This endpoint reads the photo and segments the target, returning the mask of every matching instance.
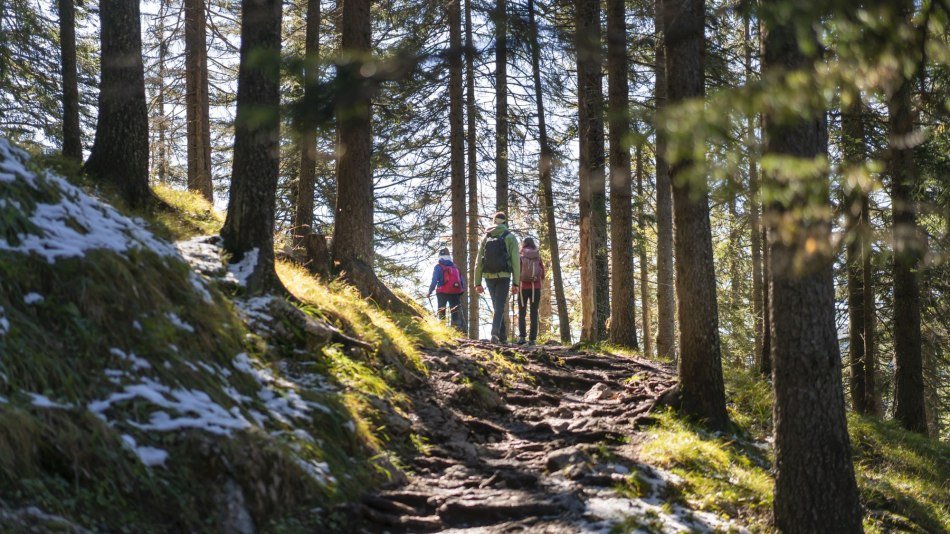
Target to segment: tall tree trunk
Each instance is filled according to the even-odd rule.
[[[565,343],[571,343],[570,321],[568,314],[560,261],[560,255],[555,214],[551,171],[553,164],[553,154],[548,144],[540,69],[540,47],[534,1],[528,0],[528,10],[531,35],[531,47],[535,101],[537,110],[540,152],[539,167],[543,224],[545,228],[546,245],[550,255],[550,264],[551,276],[547,277],[553,279],[553,283],[558,316],[560,340]]]
[[[787,200],[770,202],[766,216],[770,231],[772,349],[773,364],[776,473],[774,508],[776,529],[783,532],[825,532],[832,524],[837,532],[862,532],[861,515],[851,458],[841,380],[840,352],[837,339],[832,271],[831,222],[825,211],[808,208],[829,203],[828,179],[818,175],[792,181],[783,175],[768,175],[773,198]],[[795,158],[806,162],[825,157],[827,150],[826,122],[822,115],[794,118],[770,116],[766,118],[767,152],[776,157]],[[764,71],[781,76],[788,69],[811,69],[812,62],[799,49],[800,33],[788,23],[767,25],[764,61]],[[774,232],[782,224],[786,225],[782,233]],[[817,39],[811,34],[812,45],[818,47]],[[818,245],[817,253],[808,246]]]
[[[313,223],[317,145],[318,132],[316,128],[308,127],[299,133],[300,165],[292,224],[294,237],[298,237],[311,232]],[[305,58],[303,74],[304,80],[304,100],[314,101],[312,93],[319,80],[320,68],[320,41],[321,9],[320,0],[307,0],[305,40]]]
[[[78,88],[77,59],[75,27],[75,9],[74,0],[58,0],[61,58],[63,121],[63,141],[62,150],[64,156],[73,160],[79,164],[82,160],[82,154],[79,93]]]
[[[449,60],[449,85],[450,109],[449,114],[450,136],[452,247],[453,260],[461,273],[465,273],[467,264],[465,164],[463,115],[462,46],[462,28],[460,0],[446,0],[447,17],[449,24],[450,43]],[[466,294],[462,294],[460,307],[464,310],[467,305]]]
[[[230,195],[226,219],[222,232],[224,249],[232,255],[232,262],[257,260],[246,282],[249,293],[265,292],[279,284],[274,269],[274,250],[273,242],[276,190],[279,171],[279,85],[280,33],[282,6],[281,0],[242,0],[240,63],[238,80],[234,151]]]
[[[85,167],[86,174],[116,187],[131,207],[145,206],[153,197],[148,185],[148,122],[142,53],[140,12],[138,0],[100,0],[101,79],[98,103],[99,107],[95,140]]]
[[[674,237],[679,330],[679,370],[681,405],[684,412],[706,421],[713,428],[724,428],[728,424],[723,383],[716,288],[707,188],[705,183],[690,183],[689,172],[694,165],[702,165],[703,161],[677,161],[669,167],[673,193]],[[704,74],[703,65],[705,0],[664,0],[664,10],[668,100],[671,105],[693,98],[704,98]]]
[[[891,179],[891,198],[893,218],[894,260],[893,268],[894,290],[894,339],[895,361],[894,417],[906,429],[922,433],[927,432],[922,363],[920,305],[918,270],[923,251],[922,240],[917,227],[914,191],[918,181],[913,152],[914,114],[911,101],[913,76],[905,76],[898,80],[888,95],[889,135],[888,173]],[[909,0],[901,0],[895,6],[901,21],[909,21],[913,11],[913,3]]]
[[[870,232],[867,195],[861,185],[846,179],[845,213],[847,238],[846,259],[848,282],[849,346],[852,408],[860,414],[870,414],[875,412],[873,381],[869,392],[866,367],[870,364],[873,377],[873,331],[864,330],[868,323],[867,314],[874,315],[874,307],[866,308],[865,303],[873,300],[873,285],[865,285],[865,268],[870,266]],[[842,109],[842,140],[845,172],[864,165],[866,156],[865,142],[864,113],[860,93],[851,94],[852,101]],[[872,292],[869,299],[865,292]]]
[[[638,343],[636,328],[635,286],[634,281],[632,228],[633,224],[630,155],[629,148],[626,144],[630,131],[625,12],[625,0],[607,0],[608,79],[609,155],[610,177],[611,292],[610,323],[609,334],[611,342],[618,345],[637,348]]]
[[[604,290],[609,282],[606,270],[606,189],[604,169],[604,147],[601,30],[600,20],[600,5],[598,0],[577,0],[576,5],[576,39],[578,84],[579,168],[580,257],[582,316],[581,340],[591,342],[605,339],[606,315],[609,311],[609,302]]]
[[[507,54],[507,26],[508,22],[507,11],[507,0],[497,0],[494,14],[496,34],[495,58],[496,124],[495,138],[496,158],[496,210],[507,211],[509,203],[508,135],[508,122]]]
[[[186,95],[188,187],[192,191],[198,192],[209,201],[213,201],[213,188],[211,172],[211,156],[206,31],[206,11],[205,0],[184,0],[185,17]]]
[[[467,282],[472,285],[474,278],[476,258],[478,252],[480,231],[478,219],[478,186],[475,87],[474,46],[472,31],[472,0],[465,0],[465,50],[466,72],[467,157],[468,175],[468,249],[470,258]],[[469,337],[473,339],[480,339],[479,296],[470,289],[469,312],[468,316],[469,326]]]
[[[761,228],[761,241],[763,245],[762,256],[762,323],[760,336],[762,340],[761,350],[757,355],[757,366],[760,373],[765,377],[772,377],[772,337],[771,300],[770,296],[772,291],[771,258],[768,228]]]
[[[644,176],[642,152],[642,143],[636,146],[635,171],[637,178],[637,185],[638,211],[637,215],[638,237],[637,248],[639,253],[641,302],[643,342],[643,356],[652,357],[654,350],[651,297],[649,289],[648,264],[646,245],[646,225],[644,211],[646,200],[643,187],[643,180]]]
[[[752,279],[752,297],[754,324],[754,346],[753,359],[757,364],[760,360],[763,349],[763,294],[765,290],[763,282],[761,224],[759,213],[760,204],[758,167],[755,156],[750,147],[748,157],[749,171],[749,196],[747,200],[751,243]],[[752,57],[753,45],[751,31],[751,16],[747,13],[744,17],[744,54],[745,80],[747,85],[752,82]],[[747,139],[751,146],[756,137],[755,132],[755,114],[750,114],[747,120]]]
[[[158,130],[158,137],[157,156],[154,163],[157,170],[157,176],[159,184],[166,184],[169,177],[168,130],[169,121],[166,114],[167,86],[166,82],[168,74],[167,69],[168,42],[165,32],[165,18],[168,12],[168,4],[167,0],[161,0],[158,15],[159,20],[157,29],[158,35],[158,93],[157,97],[158,103],[158,115],[154,128]]]
[[[658,357],[675,359],[675,316],[673,242],[672,195],[668,164],[666,157],[667,144],[664,129],[660,123],[661,111],[667,100],[666,50],[662,33],[663,25],[663,17],[662,0],[656,0],[655,25],[658,30],[656,47],[655,70],[655,88],[654,92],[656,111],[655,127],[656,171],[656,199],[655,214],[657,222],[657,352]]]

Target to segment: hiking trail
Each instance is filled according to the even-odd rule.
[[[465,340],[455,349],[425,349],[425,358],[431,374],[426,382],[410,392],[412,415],[402,425],[429,442],[406,466],[407,479],[336,511],[354,532],[600,532],[620,526],[653,532],[745,530],[708,513],[690,510],[685,503],[669,502],[668,485],[680,482],[677,476],[637,461],[636,450],[642,438],[639,428],[652,422],[650,411],[656,399],[676,382],[672,368],[637,358],[589,352],[561,346],[515,347]],[[640,490],[638,497],[616,489],[632,480]]]

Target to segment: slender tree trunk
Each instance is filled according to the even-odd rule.
[[[166,113],[166,94],[167,66],[168,43],[165,32],[165,19],[167,15],[168,1],[162,0],[159,7],[158,36],[158,116],[154,126],[158,131],[158,138],[157,157],[154,163],[157,170],[157,176],[159,183],[166,184],[169,176],[169,165],[167,131],[169,122]]]
[[[679,368],[681,407],[687,413],[705,421],[714,428],[725,428],[728,423],[723,383],[716,288],[707,188],[705,183],[690,183],[688,173],[694,165],[702,165],[703,161],[680,161],[671,165],[670,172],[673,193],[676,269],[680,353]],[[664,33],[667,57],[667,85],[669,104],[675,104],[687,99],[704,97],[704,74],[703,65],[705,0],[665,0],[663,21],[678,21],[674,24],[667,23]]]
[[[189,190],[197,192],[209,201],[213,201],[213,189],[211,173],[211,157],[206,30],[206,11],[205,0],[184,0],[185,19],[186,95],[187,140],[188,184]]]
[[[874,315],[874,307],[865,308],[866,301],[873,300],[873,285],[865,285],[865,266],[870,266],[870,231],[868,213],[868,198],[861,185],[846,181],[846,193],[845,206],[847,241],[846,260],[848,279],[849,344],[852,408],[861,415],[874,413],[873,381],[869,392],[865,366],[871,365],[873,374],[873,330],[866,332],[867,314]],[[842,109],[842,142],[846,171],[864,165],[866,156],[863,116],[864,112],[860,94],[852,94],[852,102]],[[865,292],[872,292],[869,300]]]
[[[923,244],[917,225],[914,192],[918,180],[913,153],[914,116],[911,99],[913,76],[906,76],[899,80],[888,96],[889,136],[888,173],[891,179],[891,196],[893,217],[894,261],[893,268],[894,290],[894,329],[895,373],[894,417],[906,429],[926,434],[927,430],[922,364],[920,302],[918,270],[923,251]],[[913,3],[909,0],[902,0],[895,5],[901,21],[908,21],[913,12]]]
[[[578,85],[579,165],[580,260],[582,309],[582,341],[594,342],[604,339],[606,332],[606,317],[609,312],[609,302],[605,289],[609,287],[606,257],[606,189],[604,169],[604,147],[601,32],[599,0],[577,0],[576,5],[576,37]]]
[[[638,144],[636,148],[635,171],[637,178],[637,185],[638,211],[637,215],[638,237],[637,248],[639,252],[641,303],[643,342],[643,356],[652,357],[654,350],[651,295],[649,289],[648,262],[646,246],[646,225],[644,211],[646,200],[643,187],[644,172],[642,158],[642,144]]]
[[[538,36],[538,28],[533,0],[528,0],[528,10],[531,35],[531,46],[535,100],[537,111],[540,149],[539,168],[543,224],[545,228],[546,243],[550,256],[550,266],[551,276],[546,277],[553,280],[558,316],[560,340],[565,343],[571,343],[570,323],[561,269],[559,244],[557,234],[551,173],[553,162],[553,155],[548,143],[540,71],[540,46]]]
[[[772,346],[773,365],[776,474],[774,506],[775,526],[780,532],[823,532],[832,527],[837,532],[862,532],[861,515],[851,458],[841,380],[840,354],[835,323],[834,292],[832,272],[831,222],[825,211],[808,208],[829,203],[828,179],[820,175],[807,178],[811,183],[790,182],[787,178],[775,174],[768,176],[773,198],[787,200],[770,202],[766,216],[771,233],[785,223],[784,233],[770,235]],[[776,157],[794,158],[811,163],[815,158],[824,158],[827,151],[826,123],[823,114],[804,118],[766,117],[767,152]],[[813,59],[806,57],[798,47],[802,33],[788,25],[768,25],[765,41],[764,70],[781,76],[785,69],[811,69]],[[795,228],[787,227],[794,217]],[[818,243],[817,252],[808,247]],[[812,45],[819,46],[812,33]]]
[[[249,293],[260,293],[279,285],[274,269],[274,250],[273,241],[276,191],[279,169],[279,64],[281,40],[280,32],[282,5],[281,0],[242,0],[240,63],[238,76],[237,105],[232,176],[227,216],[222,232],[224,249],[231,254],[231,262],[257,260],[247,281]]]
[[[632,230],[633,225],[630,156],[627,138],[630,132],[625,12],[625,0],[607,0],[608,79],[609,155],[610,178],[611,290],[613,297],[611,301],[609,334],[611,342],[623,346],[637,348],[636,314]]]
[[[768,228],[763,228],[761,232],[761,240],[763,244],[762,257],[762,318],[761,336],[762,342],[761,351],[757,354],[759,372],[765,377],[772,377],[772,335],[771,300],[770,296],[772,291],[771,258]]]
[[[496,40],[495,53],[496,128],[495,137],[496,159],[496,210],[507,211],[509,203],[508,134],[508,123],[507,52],[507,0],[496,0],[495,17]]]
[[[750,145],[749,152],[749,192],[748,203],[751,249],[752,273],[752,297],[754,324],[754,347],[753,358],[756,363],[760,360],[763,349],[763,294],[764,290],[762,266],[762,254],[761,223],[759,213],[760,204],[758,166]],[[753,44],[751,32],[751,16],[747,13],[744,18],[744,53],[745,78],[748,85],[752,82],[752,58]],[[750,144],[756,139],[755,126],[756,117],[754,113],[749,115],[747,125],[747,139]]]
[[[453,259],[460,272],[465,273],[467,264],[465,166],[463,112],[462,49],[462,28],[460,0],[446,0],[446,6],[450,37],[449,68],[449,85],[450,107],[449,113],[450,139],[452,243]],[[467,306],[466,294],[462,294],[461,301],[462,310]]]
[[[465,37],[467,132],[468,198],[468,248],[470,261],[467,280],[469,284],[474,283],[475,264],[478,251],[480,231],[478,220],[478,185],[475,90],[474,47],[472,32],[472,0],[465,0]],[[480,336],[479,299],[478,295],[470,290],[469,313],[469,337],[478,340]]]
[[[317,145],[318,132],[316,128],[308,127],[299,133],[300,157],[300,166],[292,224],[295,240],[299,242],[299,237],[312,231],[314,207]],[[322,16],[320,0],[308,0],[307,5],[305,40],[305,58],[303,74],[304,80],[304,98],[308,101],[313,101],[314,97],[312,93],[319,80],[320,70],[320,29]]]
[[[78,88],[77,59],[75,28],[75,9],[74,0],[58,0],[61,58],[63,121],[63,155],[78,163],[82,162],[82,154],[79,93]]]
[[[88,175],[116,187],[130,206],[137,207],[145,205],[153,198],[148,183],[148,121],[144,82],[144,69],[142,55],[140,10],[138,0],[100,0],[101,72],[97,126],[95,140],[84,169]]]
[[[663,20],[662,0],[656,0],[655,17],[655,25],[658,30],[656,49],[655,70],[655,88],[654,92],[656,111],[655,128],[656,168],[656,200],[655,213],[657,225],[657,357],[675,359],[675,318],[673,240],[672,195],[668,164],[666,157],[667,144],[664,129],[660,123],[661,111],[667,100],[666,54],[662,36]]]

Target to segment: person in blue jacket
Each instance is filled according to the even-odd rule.
[[[446,315],[446,307],[450,309],[452,325],[464,333],[463,311],[461,305],[461,296],[465,290],[464,276],[452,261],[448,248],[442,248],[439,252],[439,259],[437,264],[434,268],[432,278],[428,292],[429,298],[435,290],[438,306],[437,315],[440,320],[444,320]]]

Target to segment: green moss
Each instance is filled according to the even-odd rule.
[[[201,235],[210,235],[217,234],[223,225],[224,221],[222,214],[216,211],[211,203],[199,194],[194,192],[177,190],[163,185],[153,186],[153,192],[166,206],[152,209],[140,214],[150,222],[151,229],[164,238],[172,240],[179,240]]]

